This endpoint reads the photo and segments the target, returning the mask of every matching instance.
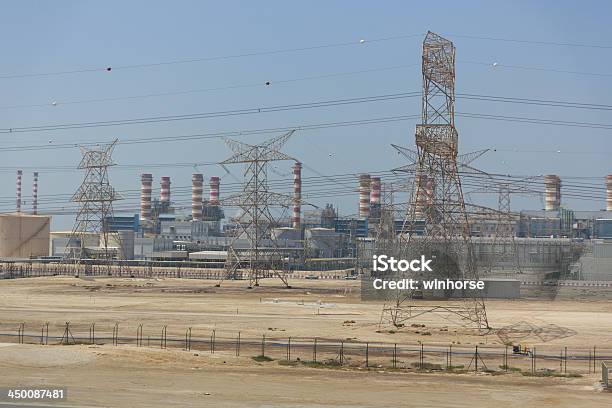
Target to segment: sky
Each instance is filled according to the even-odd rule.
[[[44,2],[24,1],[4,3],[0,68],[0,129],[238,110],[421,91],[420,61],[422,36],[429,29],[453,41],[457,50],[456,93],[464,93],[609,105],[612,76],[612,27],[609,23],[612,5],[608,2],[530,1],[440,1],[436,2],[296,1],[171,1],[64,1]],[[24,168],[24,210],[30,209],[32,171],[39,169],[39,212],[73,207],[67,199],[79,186],[83,175],[76,168],[80,158],[79,143],[166,137],[165,143],[119,144],[113,154],[118,165],[110,170],[111,183],[126,196],[116,207],[137,209],[140,172],[151,172],[156,196],[161,176],[171,176],[177,205],[188,205],[191,172],[203,172],[205,178],[222,175],[222,185],[236,183],[243,169],[229,166],[229,174],[216,164],[232,154],[220,138],[173,140],[176,136],[287,127],[420,114],[419,96],[374,102],[155,123],[7,133],[0,133],[0,211],[14,211],[15,169]],[[567,184],[587,183],[603,190],[603,177],[612,172],[610,129],[548,125],[456,117],[461,152],[492,149],[473,165],[487,172],[529,176],[558,173]],[[283,150],[305,164],[303,178],[334,174],[387,171],[405,163],[390,144],[413,147],[415,119],[375,124],[296,131]],[[603,124],[612,124],[609,109],[576,109],[457,99],[455,111]],[[345,216],[357,212],[357,193],[334,196],[311,195],[315,205],[334,203]],[[563,198],[563,206],[579,210],[604,208],[603,191],[587,189],[585,199]],[[543,208],[539,196],[515,196],[512,210]],[[270,178],[289,179],[291,162],[281,162],[273,167]],[[71,229],[74,215],[53,217],[52,229]],[[283,132],[271,132],[264,135],[239,135],[235,138],[252,144]],[[496,196],[474,193],[469,198],[494,207]],[[482,40],[469,37],[491,37],[532,42]],[[345,192],[358,180],[337,182]],[[535,42],[576,43],[590,46],[540,44]],[[25,151],[22,146],[46,146]],[[190,163],[211,163],[194,168]],[[303,187],[307,201],[309,187]]]

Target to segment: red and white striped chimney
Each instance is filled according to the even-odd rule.
[[[371,180],[371,186],[370,201],[371,205],[379,205],[381,201],[381,178],[379,177],[372,177]]]
[[[22,170],[17,170],[16,183],[16,210],[19,214],[21,212],[22,194]]]
[[[371,180],[370,175],[366,174],[359,175],[359,218],[368,218],[370,214],[370,204],[371,184]]]
[[[140,217],[140,221],[149,221],[152,219],[151,208],[152,184],[153,178],[152,174],[148,173],[142,173],[141,176],[141,194]]]
[[[168,203],[170,202],[171,192],[171,180],[169,176],[162,176],[160,182],[160,202],[163,203]]]
[[[415,219],[423,219],[424,215],[425,207],[427,200],[426,186],[427,184],[427,176],[419,171],[418,170],[415,176],[414,197]]]
[[[612,174],[606,176],[606,210],[608,211],[612,211]]]
[[[292,227],[295,229],[300,229],[301,225],[301,190],[302,186],[301,175],[302,165],[300,162],[296,162],[293,167],[293,202]]]
[[[560,178],[556,175],[544,175],[545,191],[545,211],[555,211],[559,210],[560,204],[560,193],[561,183]]]
[[[214,176],[210,178],[209,182],[210,190],[209,203],[212,205],[219,205],[219,194],[220,182],[220,178],[216,176]]]
[[[192,174],[192,221],[202,221],[203,217],[202,197],[203,189],[203,174]]]
[[[33,215],[37,215],[38,202],[38,172],[33,172],[32,196],[32,213]]]
[[[426,205],[430,205],[430,206],[434,204],[434,194],[435,180],[434,178],[429,176],[425,176],[424,184],[425,201]]]

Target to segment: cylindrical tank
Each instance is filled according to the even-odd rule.
[[[143,173],[141,176],[141,195],[140,218],[141,221],[149,221],[152,219],[151,208],[151,204],[152,184],[153,178],[152,174],[148,173]]]
[[[300,162],[296,162],[293,167],[293,200],[292,227],[295,229],[299,229],[301,225],[301,190],[302,186],[301,175],[302,165]]]
[[[0,214],[0,257],[24,258],[45,256],[49,256],[50,224],[50,217],[18,213],[13,214]]]
[[[203,175],[198,173],[192,175],[192,221],[202,221],[203,217],[202,199],[203,187]]]

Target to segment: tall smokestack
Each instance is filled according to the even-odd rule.
[[[366,174],[359,175],[359,218],[368,218],[370,214],[370,208],[371,180],[370,175]]]
[[[434,194],[435,180],[433,177],[425,176],[424,185],[425,200],[426,204],[430,206],[434,204]]]
[[[37,215],[38,200],[38,172],[33,172],[32,196],[32,213],[33,215]]]
[[[544,175],[545,191],[545,211],[555,211],[559,210],[560,204],[561,187],[561,183],[560,178],[556,175]]]
[[[171,181],[170,177],[166,176],[162,176],[160,182],[160,202],[163,203],[168,203],[170,202],[171,192]]]
[[[427,176],[423,174],[418,170],[415,176],[415,195],[414,199],[415,215],[415,219],[423,219],[424,215],[425,207],[427,200],[427,194],[426,190],[427,186]]]
[[[192,221],[202,221],[203,217],[202,199],[203,187],[203,174],[192,174]]]
[[[209,203],[212,205],[219,205],[219,194],[220,178],[216,176],[212,176],[214,177],[211,177],[209,182],[210,190]]]
[[[301,175],[302,165],[300,162],[296,162],[293,167],[293,203],[292,226],[295,229],[300,229],[301,225],[301,183]]]
[[[140,218],[141,221],[151,221],[152,217],[151,210],[151,206],[152,184],[153,178],[152,174],[148,173],[142,173],[141,176],[141,195]]]
[[[608,211],[612,211],[612,174],[606,176],[606,210]]]
[[[16,183],[16,210],[19,214],[21,212],[22,194],[22,170],[17,170]]]
[[[370,204],[373,205],[379,205],[381,201],[381,178],[379,177],[372,177],[371,179],[371,183]]]

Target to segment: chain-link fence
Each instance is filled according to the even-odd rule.
[[[550,345],[523,346],[483,345],[471,346],[456,344],[443,345],[431,343],[401,344],[322,338],[280,337],[273,333],[263,334],[259,337],[246,337],[239,332],[204,331],[172,326],[153,327],[138,323],[58,323],[45,322],[37,325],[31,324],[0,323],[0,341],[27,344],[56,345],[69,345],[80,344],[169,348],[212,353],[222,353],[265,360],[273,359],[293,363],[370,368],[377,368],[464,372],[474,371],[503,372],[519,372],[525,375],[548,376],[575,376],[597,372],[601,362],[612,359],[612,349],[593,346],[577,347]]]

